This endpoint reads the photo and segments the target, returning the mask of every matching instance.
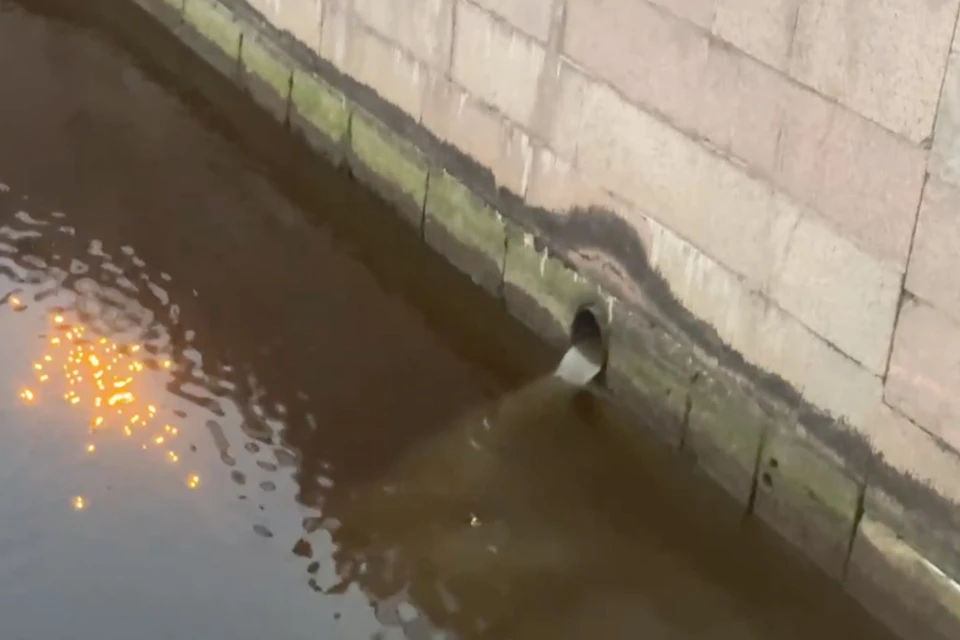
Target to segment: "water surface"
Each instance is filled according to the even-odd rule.
[[[418,248],[414,237],[386,224],[376,252],[333,222],[337,218],[384,220],[382,206],[352,183],[323,183],[328,199],[296,202],[210,118],[112,42],[105,34],[0,0],[0,478],[0,636],[5,639],[222,638],[733,638],[885,637],[856,607],[753,526],[744,530],[722,499],[652,443],[629,437],[612,409],[549,378],[552,361],[493,303],[487,304]],[[418,297],[406,286],[415,280],[435,292]],[[502,342],[478,341],[472,322]]]

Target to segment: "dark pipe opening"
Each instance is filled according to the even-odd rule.
[[[583,305],[575,312],[570,329],[570,347],[576,346],[588,357],[598,362],[601,367],[601,372],[595,379],[595,383],[604,384],[607,360],[607,333],[605,324],[601,320],[598,311],[593,305]]]

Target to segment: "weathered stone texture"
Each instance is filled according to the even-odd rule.
[[[505,187],[515,194],[523,196],[526,191],[533,151],[532,143],[525,131],[445,78],[432,76],[427,89],[422,115],[422,124],[440,139],[449,143],[493,173],[496,184]]]
[[[822,222],[810,216],[804,216],[798,223],[791,236],[788,251],[771,290],[772,297],[787,311],[878,376],[885,372],[900,292],[901,276],[896,270],[867,255]]]
[[[506,249],[506,228],[504,220],[499,213],[484,203],[465,186],[443,170],[437,170],[430,173],[425,209],[424,234],[425,241],[448,257],[453,264],[469,275],[492,294],[499,295]]]
[[[509,311],[539,334],[558,346],[565,346],[575,311],[580,305],[602,299],[602,294],[595,285],[568,267],[545,246],[538,246],[533,234],[515,225],[507,225],[507,249],[504,274],[504,297]]]
[[[322,4],[321,0],[248,0],[252,6],[261,12],[265,18],[278,28],[289,32],[298,40],[315,51],[319,51],[321,24]]]
[[[709,45],[706,33],[646,3],[633,0],[568,0],[564,51],[571,59],[584,66],[590,73],[620,89],[631,101],[657,109],[680,126],[693,128],[702,105],[697,97],[702,84]]]
[[[823,450],[819,444],[801,431],[795,431],[788,425],[781,424],[773,432],[761,453],[760,474],[755,505],[757,515],[796,545],[832,577],[840,577],[846,558],[850,537],[853,531],[860,488],[858,481],[837,464],[831,453]]]
[[[649,0],[651,4],[658,6],[678,17],[682,18],[702,27],[709,28],[714,19],[715,9],[718,0]]]
[[[451,75],[452,79],[470,92],[498,109],[518,124],[530,126],[537,97],[538,80],[544,64],[545,52],[541,44],[495,19],[493,15],[464,0],[459,0],[456,9],[456,28]]]
[[[474,3],[503,18],[515,27],[545,43],[548,39],[555,0],[524,0],[520,2],[516,0],[473,0]]]
[[[779,156],[774,178],[785,190],[813,206],[865,251],[903,271],[906,259],[922,187],[926,157],[924,150],[908,143],[844,108],[825,101],[819,96],[799,87],[792,87],[786,102],[792,105],[786,115],[779,144]]]
[[[909,298],[902,304],[884,396],[890,404],[960,451],[960,375],[960,326],[943,313],[919,300]]]
[[[864,425],[882,395],[881,379],[844,355],[765,297],[745,285],[742,280],[664,227],[654,224],[652,228],[650,255],[651,264],[667,281],[678,300],[690,311],[713,327],[722,340],[743,355],[745,359],[764,370],[776,373],[795,386],[808,401],[857,426]]]
[[[686,452],[694,456],[698,466],[744,506],[748,504],[752,492],[759,451],[767,430],[779,422],[791,422],[790,410],[785,407],[775,407],[770,403],[763,402],[753,386],[737,376],[715,371],[702,370],[691,387],[687,431],[684,445]]]
[[[943,83],[942,95],[939,106],[934,133],[930,163],[930,170],[932,174],[956,186],[960,186],[960,53],[955,51],[950,54],[949,63]]]
[[[354,12],[363,22],[388,39],[398,44],[419,59],[438,70],[445,71],[449,65],[450,39],[452,35],[453,0],[351,0]]]
[[[929,435],[897,412],[881,404],[867,434],[884,467],[875,471],[864,501],[864,512],[849,562],[846,587],[868,610],[907,638],[955,637],[960,628],[960,592],[953,581],[960,577],[960,539],[955,535],[960,523],[960,456],[945,449]],[[922,488],[904,491],[905,478],[916,478]]]
[[[778,142],[786,107],[785,79],[774,70],[730,47],[710,46],[702,85],[699,88],[699,113],[695,130],[713,144],[764,173],[771,174],[776,164]]]
[[[675,447],[680,445],[690,386],[696,370],[694,357],[690,345],[682,343],[650,318],[618,305],[614,312],[611,324],[610,354],[607,373],[607,384],[618,400],[640,417],[651,431],[658,434],[664,441]]]
[[[752,56],[777,69],[785,70],[788,65],[799,9],[804,0],[717,0],[716,14],[712,26],[713,33]]]
[[[641,207],[661,223],[678,232],[735,271],[761,287],[767,282],[782,257],[788,237],[798,214],[795,206],[769,186],[751,177],[724,159],[712,153],[661,121],[627,103],[605,86],[581,80],[576,72],[565,67],[560,83],[584,84],[582,91],[565,90],[558,108],[558,120],[580,125],[560,125],[563,130],[577,130],[577,165],[588,178]]]
[[[425,93],[429,78],[429,73],[426,67],[402,49],[359,25],[355,25],[349,34],[348,47],[343,69],[358,81],[372,88],[383,98],[398,107],[414,119],[419,121],[422,112]]]
[[[291,108],[291,125],[309,140],[315,138],[317,132],[326,139],[319,142],[328,146],[336,146],[347,132],[349,120],[349,109],[343,96],[320,79],[300,69],[295,69],[293,77],[290,96]]]
[[[274,43],[256,33],[253,29],[245,28],[243,32],[243,42],[240,53],[240,60],[246,74],[245,83],[254,100],[279,120],[284,120],[287,114],[293,67],[292,61],[279,50]]]
[[[926,185],[915,236],[914,245],[907,274],[906,285],[908,290],[931,303],[956,321],[960,322],[960,231],[960,189],[935,178],[930,178]]]
[[[241,27],[234,17],[219,4],[210,0],[187,0],[184,5],[183,12],[184,20],[195,28],[198,32],[222,51],[228,57],[228,64],[238,59],[240,43]],[[221,68],[222,71],[229,73],[231,69]],[[208,61],[217,64],[215,60]]]
[[[321,39],[319,52],[320,56],[342,69],[346,59],[350,25],[350,12],[346,0],[325,0],[322,7]]]
[[[805,0],[800,8],[790,69],[793,77],[918,144],[931,134],[940,88],[957,14],[958,0],[940,0],[921,2],[913,0]]]
[[[405,218],[418,228],[422,225],[423,206],[425,201],[427,177],[427,164],[420,151],[369,115],[359,111],[354,111],[350,122],[350,139],[353,171],[362,180],[368,183],[382,194],[404,214]]]

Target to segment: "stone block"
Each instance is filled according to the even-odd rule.
[[[651,222],[650,264],[662,277],[678,302],[707,325],[719,341],[733,348],[746,360],[762,370],[778,375],[791,384],[810,402],[856,425],[862,425],[882,396],[882,383],[880,379],[837,350],[781,308],[745,284],[742,280],[665,227]]]
[[[716,0],[717,4],[712,30],[714,34],[761,61],[779,70],[787,70],[799,9],[804,0]]]
[[[926,184],[905,284],[909,291],[929,302],[960,323],[960,291],[956,278],[960,270],[960,190],[932,176]]]
[[[353,110],[350,123],[350,166],[356,176],[380,194],[386,200],[398,208],[402,215],[418,229],[422,227],[423,209],[425,199],[428,169],[427,164],[420,151],[408,141],[401,138],[371,116],[358,110]]]
[[[894,323],[900,296],[901,276],[895,269],[866,254],[815,217],[807,215],[801,218],[791,236],[788,251],[777,276],[771,287],[771,297],[810,328],[876,375],[883,375],[886,370]]]
[[[343,95],[322,80],[299,68],[294,70],[290,98],[290,118],[291,126],[316,148],[329,154],[337,149],[347,132],[349,123],[349,108]]]
[[[205,60],[225,75],[232,76],[237,73],[240,51],[241,27],[234,15],[219,3],[208,0],[186,0],[183,10],[183,18],[185,23],[191,26],[200,37],[200,40],[189,37],[185,39]]]
[[[871,612],[905,638],[953,638],[960,629],[960,586],[956,581],[960,574],[960,494],[960,457],[897,412],[881,404],[870,426],[869,437],[879,459],[872,474],[864,505],[864,513],[850,559],[845,586]]]
[[[545,43],[548,39],[553,13],[553,7],[555,0],[526,0],[520,3],[513,0],[473,0],[476,4],[501,17],[515,27],[541,41]]]
[[[692,348],[666,330],[664,326],[648,315],[630,309],[624,305],[616,305],[610,328],[609,354],[606,374],[607,385],[616,399],[642,421],[652,431],[673,447],[679,447],[682,438],[691,381],[697,371]]]
[[[415,57],[441,73],[449,68],[450,37],[452,37],[454,0],[352,0],[354,13],[367,25],[386,38],[398,44]]]
[[[278,120],[282,121],[286,120],[294,65],[287,55],[281,51],[279,47],[257,32],[255,27],[245,26],[243,30],[243,40],[240,53],[240,58],[244,74],[244,84],[254,100]]]
[[[930,158],[930,173],[955,186],[960,186],[960,52],[952,52],[950,56],[943,84],[934,133]]]
[[[319,52],[322,58],[330,62],[339,69],[344,69],[346,60],[351,29],[351,14],[349,7],[348,0],[325,0],[322,7],[321,35]]]
[[[939,0],[935,2],[916,2],[912,0],[807,0],[800,8],[789,70],[795,78],[857,112],[916,143],[920,143],[931,134],[941,84],[957,15],[958,0]]]
[[[396,45],[369,31],[360,25],[353,25],[349,37],[347,54],[344,63],[343,70],[359,82],[371,88],[386,101],[396,106],[409,115],[416,121],[420,120],[429,73],[425,66]]]
[[[703,83],[696,129],[714,145],[767,174],[771,174],[775,166],[777,147],[786,106],[785,101],[789,80],[772,69],[732,48],[714,43],[710,47]]]
[[[885,390],[885,398],[889,404],[944,440],[956,449],[960,449],[960,396],[957,391],[960,386],[960,327],[947,316],[930,305],[909,296],[903,302],[897,327]]]
[[[320,42],[322,3],[321,0],[248,0],[272,25],[281,30],[289,33],[299,41],[314,51],[319,52]]]
[[[701,27],[709,29],[714,20],[717,0],[649,0],[652,4],[660,7],[678,17],[691,22]]]
[[[453,264],[492,294],[500,296],[506,250],[506,227],[503,217],[494,209],[481,200],[457,179],[441,169],[431,171],[427,192],[424,225],[424,238],[426,242],[448,258]]]
[[[901,637],[913,640],[949,640],[960,636],[960,586],[909,544],[901,539],[896,531],[866,513],[861,521],[853,547],[845,584],[848,591],[873,615]]]
[[[626,102],[606,86],[575,79],[575,72],[565,70],[560,83],[583,83],[582,103],[576,104],[576,91],[560,92],[566,97],[558,107],[559,120],[574,121],[581,113],[577,138],[577,166],[586,177],[647,212],[651,217],[688,239],[714,258],[760,287],[765,286],[781,259],[799,211],[793,202],[727,160],[713,153],[660,120]]]
[[[630,100],[661,113],[672,122],[683,128],[693,128],[702,105],[702,89],[709,45],[707,34],[702,30],[646,3],[632,0],[568,0],[563,43],[565,54],[592,74],[616,87]]]
[[[795,418],[791,409],[765,400],[750,383],[736,376],[717,370],[703,369],[697,377],[690,392],[690,407],[684,449],[704,471],[746,508],[753,490],[760,448],[767,431],[777,424],[792,424]]]
[[[456,27],[451,68],[451,78],[468,91],[499,110],[513,121],[526,126],[531,124],[537,96],[538,81],[544,64],[545,52],[543,45],[504,24],[489,13],[463,0],[459,0],[456,7]]]
[[[555,347],[565,348],[568,342],[569,331],[576,312],[581,305],[603,301],[602,308],[606,308],[605,297],[597,286],[573,270],[552,250],[537,243],[534,234],[514,224],[507,224],[507,249],[504,274],[504,297],[508,311]]]
[[[757,491],[754,508],[757,516],[795,545],[832,577],[839,579],[843,572],[854,527],[861,488],[857,480],[816,440],[801,429],[782,425],[773,429],[761,453]]]
[[[888,262],[902,272],[905,268],[908,250],[924,178],[926,153],[922,148],[912,145],[875,124],[801,87],[793,87],[785,101],[790,107],[785,116],[779,147],[780,151],[774,178],[788,193],[814,207],[855,243],[873,256]]]
[[[522,129],[445,78],[432,75],[426,93],[422,115],[422,124],[441,140],[450,144],[485,168],[491,170],[496,186],[502,186],[518,196],[523,196],[527,188],[527,182],[534,151],[529,137]]]

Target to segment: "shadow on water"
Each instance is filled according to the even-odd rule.
[[[842,637],[886,638],[830,585],[787,558],[765,535],[740,528],[735,512],[657,444],[635,436],[608,405],[549,371],[558,361],[480,292],[472,290],[368,194],[329,171],[317,200],[293,204],[239,148],[201,121],[176,92],[157,84],[100,33],[0,2],[0,252],[0,477],[6,485],[0,497],[0,606],[3,637],[394,638],[458,637],[523,638],[803,638],[843,629]],[[329,221],[333,208],[378,224],[360,240]]]

